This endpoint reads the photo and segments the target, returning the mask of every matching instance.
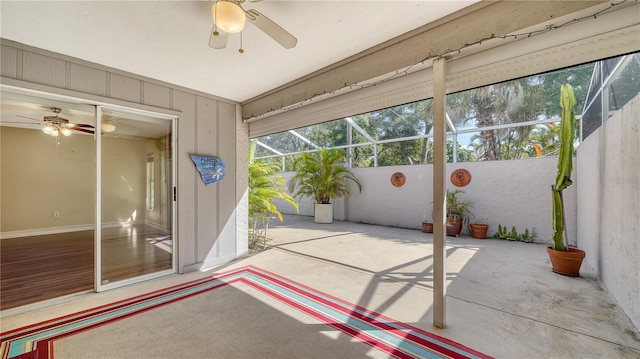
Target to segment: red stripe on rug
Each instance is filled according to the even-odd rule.
[[[248,273],[305,297],[320,304],[345,314],[350,317],[378,328],[402,340],[412,341],[411,344],[430,352],[455,358],[468,358],[464,355],[412,334],[417,333],[441,342],[481,358],[492,358],[453,341],[387,317],[363,307],[348,302],[271,272],[250,265],[237,269],[169,287],[89,309],[15,329],[0,334],[3,342],[51,329],[112,312],[143,303],[215,281],[220,281],[216,285],[154,304],[125,313],[113,318],[96,322],[74,330],[38,340],[33,351],[19,355],[14,358],[30,359],[53,358],[53,341],[120,320],[191,297],[226,286],[238,281],[246,284],[326,324],[375,348],[398,358],[411,358],[410,355],[367,334],[342,323],[338,323],[332,318],[304,305],[244,276],[243,273]],[[222,280],[235,275],[239,277],[229,281]],[[376,318],[395,324],[382,322]]]
[[[255,275],[268,280],[276,282],[280,285],[302,295],[308,296],[321,303],[351,316],[359,319],[392,333],[398,337],[408,339],[419,344],[424,347],[435,350],[440,353],[445,354],[454,358],[468,358],[468,356],[451,350],[436,343],[434,343],[409,332],[404,331],[388,324],[377,320],[368,316],[374,316],[389,322],[395,323],[403,329],[413,331],[459,349],[473,355],[483,358],[490,359],[491,357],[451,340],[410,325],[400,322],[368,309],[348,302],[336,297],[323,292],[320,294],[333,300],[329,301],[317,295],[318,291],[305,285],[279,275],[253,266],[249,266],[248,271]],[[355,308],[365,314],[353,311],[337,304],[331,301],[340,302],[347,307]],[[294,287],[286,282],[295,283]],[[308,291],[304,291],[299,288],[305,288]],[[267,272],[268,276],[262,274]]]
[[[221,285],[196,292],[154,305],[150,306],[106,320],[85,326],[85,327],[80,328],[57,335],[48,337],[38,341],[37,345],[37,349],[32,352],[36,353],[35,359],[46,359],[53,358],[53,352],[54,342],[63,338],[81,333],[105,325],[117,322],[136,315],[188,298],[232,284],[237,280],[226,283],[221,283]],[[15,358],[21,358],[20,356]]]
[[[348,326],[340,323],[336,323],[333,319],[296,302],[252,281],[243,278],[242,282],[278,300],[294,308],[319,320],[325,324],[353,337],[377,349],[387,353],[397,358],[408,359],[412,359],[413,357],[363,333],[359,332]]]
[[[318,291],[312,290],[311,293],[307,292],[276,279],[251,271],[253,274],[270,281],[275,282],[282,286],[299,294],[307,297],[321,304],[334,309],[345,314],[350,317],[354,318],[390,333],[397,338],[401,340],[407,339],[413,341],[419,347],[421,347],[425,350],[440,355],[445,355],[452,358],[461,359],[469,358],[468,356],[462,355],[449,349],[406,332],[401,331],[396,328],[386,325],[387,328],[383,328],[382,323],[379,322],[336,304],[326,300],[312,293]],[[347,307],[354,307],[355,305],[342,301]],[[409,326],[410,330],[416,329]],[[330,325],[332,323],[325,323]]]
[[[78,329],[47,338],[46,340],[51,342],[73,335],[93,329],[101,326],[119,321],[157,308],[170,304],[207,292],[227,286],[234,283],[240,279],[227,282],[221,282],[220,285],[198,291],[169,300],[133,311],[116,317],[92,324],[86,326]],[[126,307],[124,306],[118,309]]]
[[[224,273],[217,276],[210,276],[143,294],[84,310],[29,325],[11,330],[2,333],[2,340],[4,341],[28,335],[36,331],[42,331],[71,323],[80,320],[86,319],[100,315],[132,305],[159,297],[168,295],[191,288],[213,281],[220,280],[235,275],[244,271],[244,267],[240,269]]]
[[[127,313],[114,318],[87,325],[87,326],[42,339],[37,342],[35,349],[31,351],[12,358],[29,359],[45,359],[53,356],[52,350],[54,341],[108,324],[166,305],[210,291],[223,287],[236,282],[239,278],[231,281],[223,282],[219,279],[231,276],[243,271],[244,270],[237,270],[215,277],[213,276],[179,285],[155,291],[127,299],[96,307],[92,309],[85,310],[9,331],[6,333],[15,332],[21,332],[10,336],[2,334],[2,341],[8,341],[30,335],[35,332],[39,332],[68,324],[118,310],[153,299],[210,282],[219,280],[221,284],[201,290],[166,301]],[[49,325],[42,325],[49,322]],[[98,308],[98,312],[93,311]]]

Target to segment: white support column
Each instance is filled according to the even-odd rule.
[[[446,175],[446,139],[445,106],[446,90],[445,86],[446,78],[446,61],[443,57],[433,62],[433,114],[434,122],[433,151],[434,155],[433,172],[433,218],[434,222],[433,239],[433,325],[440,328],[446,328],[446,272],[445,268],[446,250],[446,230],[445,219],[446,197],[445,193]]]
[[[235,212],[236,218],[236,257],[243,257],[249,254],[248,243],[248,229],[249,225],[248,220],[248,163],[249,135],[248,124],[242,121],[242,109],[240,105],[236,105],[236,117],[235,121],[236,127],[236,157],[235,161],[236,171],[236,194],[235,198],[236,202],[236,208]]]
[[[95,161],[96,171],[95,183],[96,189],[95,196],[95,213],[94,250],[94,292],[102,292],[102,265],[101,261],[102,253],[101,241],[102,231],[102,190],[101,186],[102,170],[102,159],[101,150],[102,144],[101,131],[96,130],[101,128],[102,118],[102,106],[95,106],[94,120],[96,124],[94,128]]]
[[[347,146],[346,150],[347,158],[347,164],[348,168],[353,168],[352,155],[352,146],[351,148],[352,142],[352,134],[353,136],[352,129],[352,125],[347,120]]]

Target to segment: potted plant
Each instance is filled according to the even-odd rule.
[[[469,209],[471,206],[470,202],[461,200],[458,196],[464,193],[464,191],[459,189],[451,190],[447,189],[446,195],[447,199],[446,216],[447,216],[446,223],[447,236],[459,236],[462,230],[463,224],[468,218],[472,214]]]
[[[559,135],[561,144],[558,160],[558,170],[555,183],[551,187],[553,196],[552,223],[554,233],[553,238],[553,245],[546,248],[552,264],[552,270],[557,273],[569,276],[579,276],[579,272],[582,261],[585,256],[585,252],[576,248],[569,247],[566,229],[566,225],[562,192],[566,188],[572,184],[571,178],[572,167],[575,117],[574,108],[576,101],[572,87],[568,84],[561,85],[561,98],[560,103],[562,108],[562,112]]]
[[[293,162],[293,170],[295,174],[289,181],[289,189],[292,193],[295,191],[294,197],[299,197],[308,196],[315,200],[315,210],[314,215],[316,223],[332,223],[333,219],[333,208],[332,199],[344,196],[350,194],[349,182],[354,182],[357,186],[359,191],[361,191],[361,184],[353,172],[344,165],[345,154],[342,150],[334,149],[323,149],[310,153],[304,153],[295,158]]]
[[[472,237],[478,239],[485,239],[487,238],[487,234],[489,227],[486,220],[484,219],[479,219],[478,221],[474,220],[474,222],[469,224],[469,226],[470,232]]]
[[[429,214],[425,213],[425,216],[422,222],[422,224],[421,228],[423,233],[433,233],[433,223],[431,219],[432,217],[432,211],[430,211]]]

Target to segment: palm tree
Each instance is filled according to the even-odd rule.
[[[345,154],[342,150],[324,148],[314,152],[301,154],[293,161],[293,170],[297,173],[289,180],[289,188],[290,192],[296,191],[294,197],[301,197],[306,196],[314,198],[315,202],[319,204],[327,204],[331,203],[331,199],[341,197],[350,194],[349,185],[349,181],[353,181],[361,192],[361,183],[350,169],[343,165],[345,158]]]
[[[361,184],[353,172],[343,164],[346,158],[344,151],[336,149],[329,149],[323,148],[313,153],[304,153],[295,158],[293,164],[293,170],[296,172],[289,182],[289,190],[292,192],[296,191],[294,197],[300,197],[307,196],[315,199],[314,212],[314,219],[316,223],[333,223],[333,206],[331,199],[349,195],[350,191],[349,185],[349,181],[353,181],[361,192]]]
[[[253,230],[251,243],[255,243],[258,237],[259,228],[268,226],[268,220],[271,215],[276,215],[281,222],[283,218],[275,203],[276,199],[283,200],[293,206],[298,212],[298,205],[294,198],[284,191],[285,187],[285,181],[283,177],[278,174],[280,169],[278,164],[274,162],[257,161],[253,158],[255,151],[256,143],[254,139],[250,144],[248,172],[248,192],[249,218],[253,221],[252,226]],[[263,236],[266,247],[266,229]]]
[[[471,90],[449,95],[447,110],[454,124],[465,124],[474,119],[477,128],[515,122],[513,118],[523,104],[524,98],[523,86],[517,81],[509,81],[509,82],[491,85]],[[500,159],[499,140],[497,132],[493,130],[485,130],[480,133],[480,145],[478,149],[478,159],[493,160]]]
[[[254,219],[272,214],[276,215],[281,222],[283,217],[275,205],[275,199],[280,199],[292,205],[298,212],[298,205],[294,198],[284,191],[285,187],[285,181],[283,177],[278,174],[280,168],[278,164],[274,162],[257,161],[253,158],[255,151],[256,143],[254,139],[250,144],[248,173],[249,171],[248,181],[249,193],[248,197],[249,207],[249,216]]]

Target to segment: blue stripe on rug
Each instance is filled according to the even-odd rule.
[[[251,266],[238,269],[174,286],[76,313],[5,332],[0,333],[0,358],[5,359],[22,357],[49,358],[55,341],[91,329],[209,291],[237,282],[241,282],[250,286],[365,343],[396,357],[403,358],[468,358],[481,359],[490,357],[450,340],[397,321],[359,306],[355,305],[273,273]]]

